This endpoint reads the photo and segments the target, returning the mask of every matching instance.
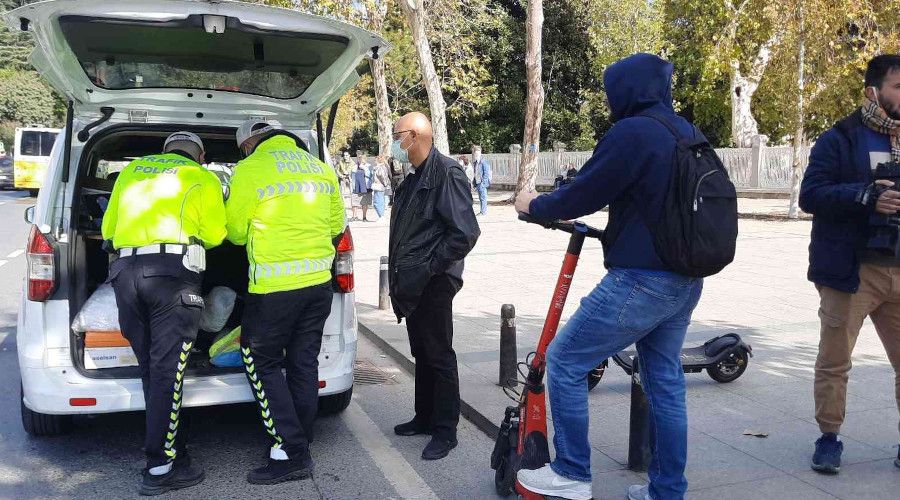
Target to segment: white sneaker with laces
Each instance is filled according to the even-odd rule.
[[[539,469],[533,470],[522,469],[518,471],[517,476],[518,482],[529,491],[547,496],[551,496],[574,500],[592,500],[592,487],[591,482],[575,481],[561,476],[554,472],[548,464]]]
[[[630,485],[628,491],[627,500],[652,500],[652,499],[649,493],[649,485]]]

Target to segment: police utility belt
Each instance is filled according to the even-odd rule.
[[[119,249],[117,253],[120,258],[144,255],[162,254],[183,255],[182,262],[186,269],[195,272],[203,272],[206,267],[205,251],[203,246],[194,244],[189,245],[179,244],[166,244],[156,244],[139,247],[131,247]]]

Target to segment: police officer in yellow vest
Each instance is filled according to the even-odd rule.
[[[335,255],[335,245],[345,228],[345,212],[337,177],[332,167],[308,153],[300,139],[261,120],[248,120],[237,130],[236,139],[245,159],[237,164],[231,179],[230,196],[226,204],[228,239],[237,245],[246,245],[249,261],[249,293],[246,299],[242,324],[241,349],[248,379],[259,406],[264,427],[272,439],[268,464],[249,473],[248,482],[256,484],[272,484],[309,477],[313,468],[309,448],[318,397],[318,360],[325,321],[330,313],[333,295],[331,270]]]
[[[205,267],[205,249],[219,245],[225,237],[225,210],[221,185],[217,177],[200,165],[204,158],[203,142],[191,132],[177,132],[166,139],[162,154],[138,158],[127,165],[116,180],[102,224],[102,234],[108,245],[110,241],[118,256],[110,266],[108,280],[114,288],[122,333],[131,344],[140,366],[146,410],[146,429],[145,448],[148,460],[139,491],[143,495],[155,495],[201,483],[204,477],[202,469],[191,464],[184,448],[184,431],[179,436],[179,412],[183,399],[183,380],[186,364],[198,330],[200,316],[204,303],[200,295],[201,275]]]

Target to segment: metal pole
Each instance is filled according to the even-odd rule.
[[[389,282],[389,273],[388,256],[381,256],[380,259],[379,288],[379,310],[386,310],[390,309]]]
[[[515,307],[511,304],[504,304],[501,309],[500,349],[499,356],[499,380],[498,385],[508,387],[512,387],[516,381],[517,351],[515,313]]]
[[[649,404],[643,389],[639,368],[638,358],[634,357],[631,382],[631,392],[629,441],[628,468],[633,471],[642,472],[647,470],[651,459],[651,429],[649,425]]]

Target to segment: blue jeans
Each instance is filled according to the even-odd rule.
[[[554,441],[556,456],[550,467],[558,474],[573,480],[591,481],[587,376],[599,363],[631,345],[636,343],[643,384],[650,406],[650,423],[657,439],[665,439],[663,445],[652,443],[652,459],[648,470],[651,497],[660,500],[682,499],[687,488],[684,472],[687,448],[687,422],[684,375],[680,360],[680,354],[691,314],[701,296],[702,280],[662,271],[613,268],[592,292],[581,301],[581,305],[551,343],[546,354],[549,395],[555,432]]]
[[[477,185],[476,188],[478,192],[480,204],[480,213],[483,215],[487,213],[487,203],[488,199],[487,192],[487,187],[483,183]]]
[[[373,204],[377,214],[379,218],[383,217],[385,210],[385,191],[373,191]]]

